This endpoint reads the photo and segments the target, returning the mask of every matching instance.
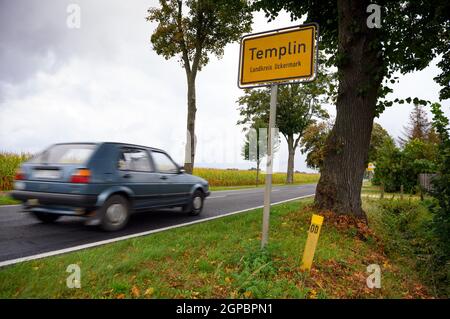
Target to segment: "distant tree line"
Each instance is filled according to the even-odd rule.
[[[367,164],[374,163],[376,168],[372,181],[373,185],[383,185],[385,191],[390,192],[400,191],[402,185],[405,192],[413,193],[418,191],[418,175],[422,173],[437,173],[439,162],[438,151],[441,140],[434,127],[427,117],[425,106],[416,104],[410,115],[408,125],[404,127],[404,131],[401,137],[396,142],[380,124],[374,123],[371,135]],[[306,162],[308,167],[321,170],[327,151],[326,141],[331,131],[331,125],[327,122],[317,122],[309,126],[305,131],[300,145],[302,153],[306,154]]]

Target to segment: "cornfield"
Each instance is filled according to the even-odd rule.
[[[5,191],[13,189],[13,181],[15,174],[16,170],[22,162],[28,159],[31,155],[27,153],[18,154],[6,152],[0,152],[0,191]]]
[[[223,169],[201,168],[194,168],[194,174],[208,180],[211,186],[248,186],[255,185],[256,179],[256,170],[231,170]],[[22,162],[30,158],[31,154],[23,153],[19,154],[4,152],[0,152],[0,191],[7,191],[13,189],[13,181],[16,170]],[[294,183],[299,184],[313,183],[317,182],[319,178],[319,174],[294,173]],[[284,184],[286,179],[286,173],[273,173],[273,184]],[[259,175],[259,184],[262,185],[265,181],[265,175],[261,172]]]
[[[194,168],[194,175],[201,177],[208,181],[211,186],[248,186],[256,184],[256,170],[229,170],[223,169],[201,168]],[[294,173],[294,183],[299,184],[316,183],[319,178],[319,174]],[[286,180],[286,173],[273,173],[272,180],[273,184],[284,184]],[[265,174],[260,172],[259,177],[259,184],[261,185],[265,183]]]

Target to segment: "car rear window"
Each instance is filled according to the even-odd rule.
[[[41,153],[37,155],[30,160],[30,163],[62,164],[82,164],[86,163],[98,145],[93,144],[58,144],[52,146]]]

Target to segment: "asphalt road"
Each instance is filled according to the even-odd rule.
[[[104,232],[93,226],[85,226],[82,218],[65,216],[53,224],[44,224],[38,221],[28,214],[20,212],[21,208],[17,205],[11,206],[0,206],[0,262],[68,248],[138,233],[185,223],[238,211],[249,209],[263,205],[263,188],[251,189],[227,191],[215,191],[206,199],[203,212],[198,216],[189,216],[176,209],[153,211],[134,214],[131,218],[126,228],[120,231],[111,233]],[[316,184],[295,186],[281,186],[273,188],[271,200],[272,203],[289,200],[298,197],[314,194]]]

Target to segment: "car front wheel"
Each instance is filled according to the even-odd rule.
[[[128,222],[130,214],[129,203],[127,199],[122,196],[118,195],[114,195],[107,199],[102,208],[102,218],[100,226],[103,230],[108,231],[116,231],[122,229]]]
[[[204,200],[204,195],[202,191],[198,190],[196,190],[191,197],[189,203],[183,207],[183,210],[189,214],[194,216],[200,214],[203,208]]]

